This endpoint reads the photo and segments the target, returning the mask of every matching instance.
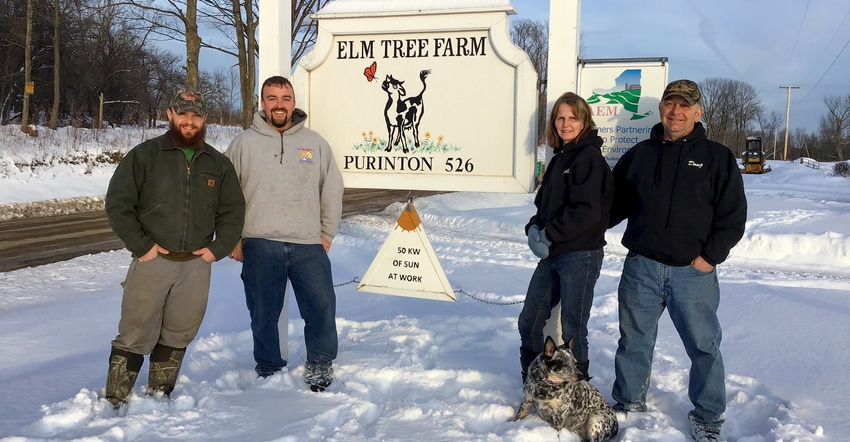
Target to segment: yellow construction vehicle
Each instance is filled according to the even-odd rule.
[[[742,163],[743,167],[741,170],[742,173],[751,174],[758,174],[770,172],[771,170],[770,166],[765,164],[765,154],[761,147],[762,137],[748,136],[746,142],[746,147],[742,155]]]

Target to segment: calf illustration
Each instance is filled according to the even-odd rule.
[[[423,86],[419,94],[413,97],[405,98],[406,94],[403,81],[395,80],[392,75],[387,75],[381,86],[388,96],[384,112],[388,135],[387,147],[384,151],[391,152],[395,146],[400,144],[404,153],[409,153],[405,134],[408,130],[412,135],[416,149],[420,147],[419,134],[419,125],[424,112],[423,94],[427,87],[425,80],[432,70],[421,70],[419,76]]]

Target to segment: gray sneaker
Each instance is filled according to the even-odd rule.
[[[320,360],[318,361],[307,361],[305,364],[305,382],[310,385],[311,390],[315,392],[323,391],[332,384],[334,377],[333,378],[334,373],[331,361]]]
[[[689,413],[688,417],[691,427],[693,440],[697,442],[717,442],[721,441],[720,437],[722,420],[718,423],[711,423],[699,422],[694,418],[693,414]]]

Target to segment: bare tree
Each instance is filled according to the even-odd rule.
[[[113,2],[109,6],[129,6],[126,10],[132,15],[140,30],[159,35],[161,39],[184,41],[186,49],[186,63],[185,67],[186,75],[185,86],[189,88],[197,88],[199,83],[199,59],[202,40],[199,34],[198,19],[198,0],[169,0],[163,3],[156,0],[128,0],[119,2]]]
[[[794,159],[802,157],[805,157],[817,159],[816,149],[819,144],[816,135],[810,133],[804,129],[797,127],[792,130],[790,134],[788,159]]]
[[[766,153],[766,155],[771,156],[774,160],[776,157],[776,153],[777,135],[779,131],[779,125],[783,117],[777,112],[774,111],[768,114],[763,112],[758,115],[755,120],[755,124],[757,125],[759,134],[762,138],[763,144],[763,149]]]
[[[512,42],[525,51],[538,75],[537,87],[538,99],[537,126],[538,130],[537,137],[538,144],[542,142],[546,128],[547,104],[546,98],[547,94],[546,79],[548,68],[548,22],[528,19],[517,19],[511,22],[510,35]]]
[[[731,115],[729,101],[729,96],[725,89],[725,81],[721,78],[705,78],[699,85],[703,99],[703,111],[702,120],[705,124],[708,135],[711,138],[720,141],[722,136],[730,125]]]
[[[241,120],[242,127],[246,128],[250,125],[253,112],[253,94],[256,82],[256,58],[258,50],[256,36],[258,21],[258,0],[232,0],[225,2],[218,0],[201,0],[200,21],[206,26],[216,30],[218,34],[214,37],[202,42],[202,47],[232,56],[237,60],[234,64],[239,69],[239,88],[243,113]]]
[[[240,78],[240,91],[242,115],[241,122],[243,128],[247,129],[251,124],[254,108],[253,92],[256,83],[256,59],[258,52],[256,37],[256,31],[258,23],[256,11],[258,5],[252,0],[246,0],[240,13],[238,0],[232,0],[236,30]]]
[[[736,153],[741,153],[745,150],[746,140],[753,122],[754,124],[764,112],[764,108],[759,97],[759,94],[753,86],[747,83],[738,81],[734,81],[733,96],[732,102],[733,110],[733,131],[731,140],[727,146],[733,146],[733,152],[736,147],[740,150]]]
[[[33,16],[32,12],[33,6],[32,4],[33,0],[27,0],[26,9],[26,28],[24,48],[24,70],[25,88],[29,85],[31,77],[31,51],[32,29],[32,24]],[[31,133],[28,123],[29,119],[29,99],[30,93],[26,91],[24,93],[21,117],[21,131],[28,134]]]
[[[736,80],[723,78],[706,78],[700,84],[700,89],[702,93],[704,113],[702,118],[705,123],[709,137],[729,147],[739,155],[743,150],[751,123],[756,123],[764,111],[758,93],[755,88],[747,83]]]
[[[53,54],[54,64],[53,69],[54,91],[53,105],[51,110],[49,126],[53,130],[57,129],[60,100],[60,49],[60,13],[59,0],[54,0],[54,29]]]
[[[139,76],[139,82],[144,85],[143,103],[146,113],[146,119],[148,127],[154,127],[158,120],[165,120],[165,111],[169,105],[169,101],[174,92],[185,84],[185,75],[180,58],[172,53],[161,49],[157,49],[146,54],[144,63],[137,72]]]
[[[251,123],[255,108],[254,91],[257,82],[255,77],[256,67],[256,59],[259,54],[259,44],[256,38],[258,22],[258,3],[254,0],[231,0],[230,4],[224,4],[217,0],[200,0],[204,7],[200,10],[201,21],[219,32],[223,40],[214,40],[203,43],[203,47],[234,56],[240,69],[240,88],[242,107],[242,124],[246,129]],[[292,43],[292,57],[291,61],[293,65],[314,46],[318,31],[317,24],[309,18],[331,0],[293,0],[291,9],[292,23],[291,33]],[[281,75],[288,76],[288,72]]]
[[[27,113],[28,123],[50,124],[51,128],[68,124],[76,126],[95,126],[99,123],[101,94],[104,100],[103,119],[113,124],[156,124],[161,117],[163,97],[172,95],[175,89],[187,84],[182,60],[154,46],[146,28],[138,26],[138,21],[130,22],[128,3],[119,4],[114,0],[32,0],[32,39],[29,45],[24,43],[27,0],[0,0],[0,114],[8,118],[3,123],[15,121],[22,117],[25,60],[31,63],[31,80],[35,86],[33,94],[25,95],[29,100]],[[31,48],[31,56],[25,56],[25,47]]]
[[[827,114],[822,116],[819,123],[819,133],[824,143],[836,156],[838,161],[845,161],[845,152],[850,144],[850,94],[844,97],[825,97],[824,102],[827,108]]]
[[[292,3],[292,32],[291,36],[293,44],[292,47],[292,66],[314,46],[318,33],[318,23],[313,21],[310,16],[318,11],[327,4],[331,0],[294,0]]]
[[[201,73],[201,84],[200,89],[204,91],[205,97],[207,103],[209,116],[208,123],[230,124],[233,112],[234,84],[236,77],[231,74],[233,70],[220,67],[210,73],[203,71]]]

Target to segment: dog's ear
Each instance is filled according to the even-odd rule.
[[[554,355],[557,346],[554,340],[551,336],[547,336],[544,347],[544,352],[545,357],[550,358]]]
[[[573,348],[575,336],[571,337],[569,341],[567,342],[566,347],[567,348],[570,350],[574,349]]]

